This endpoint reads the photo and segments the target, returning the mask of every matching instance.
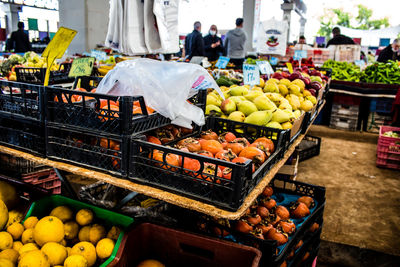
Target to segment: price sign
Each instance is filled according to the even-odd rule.
[[[105,60],[103,61],[107,60],[107,53],[103,51],[95,50],[91,50],[91,54],[90,55],[91,57],[95,57],[96,59],[100,61],[101,60]]]
[[[55,59],[62,57],[73,39],[77,33],[77,31],[68,28],[60,27],[42,54],[42,57],[46,58],[47,66],[52,66]],[[47,86],[49,82],[50,72],[50,67],[48,67],[46,71],[44,85]]]
[[[303,58],[307,58],[307,50],[295,50],[293,59],[295,60],[299,60],[299,61]]]
[[[244,84],[253,85],[258,85],[260,82],[260,78],[259,69],[257,65],[253,65],[245,64],[243,66],[243,70]]]
[[[69,73],[69,77],[86,76],[90,76],[92,72],[93,67],[95,60],[95,58],[91,57],[88,57],[84,58],[80,58],[74,59]]]
[[[293,69],[292,64],[287,62],[286,65],[288,69],[289,73],[293,73]]]
[[[273,75],[272,74],[274,73],[274,69],[273,71],[272,67],[268,61],[256,61],[256,63],[260,70],[261,74]]]
[[[230,58],[228,57],[220,56],[218,59],[217,63],[216,63],[215,67],[221,69],[225,69],[227,65],[229,62]]]

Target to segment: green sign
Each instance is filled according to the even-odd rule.
[[[87,57],[83,58],[80,58],[74,59],[69,73],[69,77],[86,76],[90,76],[92,72],[93,67],[95,60],[95,58],[91,57]]]
[[[31,30],[38,30],[38,19],[36,19],[28,18],[28,29]]]

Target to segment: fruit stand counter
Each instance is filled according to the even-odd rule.
[[[23,158],[41,164],[50,166],[54,168],[101,181],[123,188],[143,194],[172,204],[203,213],[218,218],[223,218],[233,220],[239,219],[251,205],[258,196],[262,193],[264,189],[270,182],[292,154],[305,136],[309,128],[308,128],[304,134],[300,134],[288,149],[282,159],[271,169],[246,198],[242,206],[237,211],[231,212],[215,207],[215,206],[191,199],[155,188],[148,186],[139,184],[125,179],[117,178],[111,175],[96,171],[91,170],[73,165],[40,157],[11,148],[3,146],[0,146],[0,152]],[[319,107],[318,112],[319,114],[325,103],[324,101]],[[309,125],[312,125],[312,121]]]

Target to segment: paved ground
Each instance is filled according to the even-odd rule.
[[[388,254],[400,256],[400,171],[382,169],[375,167],[377,135],[373,134],[357,133],[334,130],[327,127],[314,126],[309,134],[322,137],[321,155],[305,161],[299,164],[298,176],[297,180],[327,187],[327,198],[324,216],[324,225],[322,235],[322,239],[327,241],[354,246],[363,249],[368,249],[382,252]],[[345,264],[341,266],[363,266],[361,265],[349,265]]]

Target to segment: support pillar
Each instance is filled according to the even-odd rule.
[[[287,42],[289,42],[290,31],[291,17],[291,13],[293,9],[294,11],[294,3],[283,3],[282,5],[281,3],[281,8],[283,11],[283,21],[286,21],[288,25],[287,38]]]
[[[243,30],[245,31],[247,38],[245,45],[245,51],[246,53],[254,51],[252,44],[253,40],[254,23],[255,13],[256,0],[245,0],[247,1],[243,1],[243,15],[244,23]]]
[[[5,8],[4,9],[4,10],[6,14],[6,33],[8,37],[12,32],[17,30],[18,29],[17,25],[19,21],[19,12],[22,11],[22,7],[20,5],[10,4],[3,4]]]
[[[305,31],[305,25],[307,21],[308,20],[304,18],[300,18],[299,23],[300,21],[300,30],[299,35],[301,35],[299,36],[304,35]]]

